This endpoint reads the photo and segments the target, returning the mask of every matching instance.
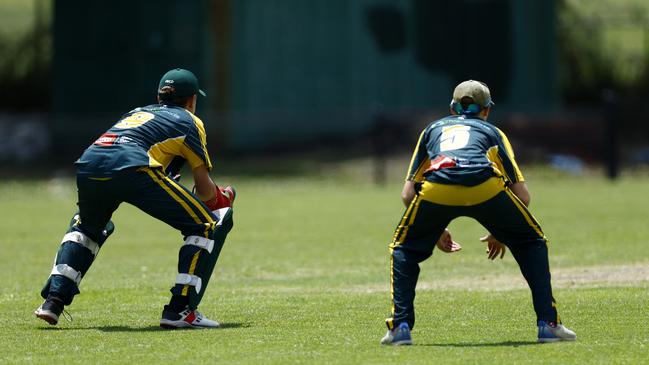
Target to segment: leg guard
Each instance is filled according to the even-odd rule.
[[[176,284],[171,290],[172,295],[188,297],[188,304],[190,309],[196,309],[203,296],[225,240],[233,225],[233,213],[231,208],[222,208],[219,213],[219,220],[210,234],[209,238],[197,236],[191,236],[187,237],[179,253],[178,271],[179,273],[176,278]]]
[[[101,233],[98,241],[95,241],[79,230],[80,222],[78,212],[72,219],[68,230],[64,236],[58,251],[55,257],[53,268],[47,281],[41,292],[41,297],[46,298],[51,293],[63,300],[63,304],[67,305],[71,304],[73,297],[80,292],[78,288],[80,281],[87,271],[98,253],[100,248],[108,237],[114,231],[114,227],[113,223],[109,221],[105,228]]]

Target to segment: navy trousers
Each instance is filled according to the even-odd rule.
[[[437,241],[450,222],[457,217],[464,216],[474,218],[486,228],[493,236],[509,248],[532,292],[533,305],[538,319],[550,322],[560,322],[552,292],[548,259],[547,240],[539,224],[525,206],[504,184],[501,179],[493,178],[482,184],[474,187],[447,185],[424,182],[419,191],[404,214],[396,230],[390,247],[391,257],[391,279],[392,317],[387,319],[387,324],[390,330],[402,322],[407,322],[412,329],[415,323],[414,298],[420,268],[418,264],[431,256]]]
[[[220,252],[226,236],[232,226],[231,212],[227,215],[227,223],[217,226],[217,218],[191,191],[169,177],[165,176],[160,169],[140,168],[121,172],[108,177],[104,176],[77,175],[79,219],[72,223],[70,230],[81,232],[101,246],[107,237],[107,227],[112,229],[111,216],[121,203],[129,203],[151,216],[158,219],[179,230],[182,236],[199,236],[214,240],[214,246],[211,253],[194,246],[184,245],[180,248],[178,271],[202,277],[202,289],[190,302],[194,308],[201,298]],[[57,255],[57,263],[69,265],[84,275],[95,258],[89,251],[72,245],[66,250],[65,242]],[[70,304],[74,296],[79,293],[77,285],[65,276],[51,275],[41,294],[44,298],[50,294],[60,297],[66,305]],[[187,285],[176,284],[172,289],[172,293],[187,296],[191,292]]]

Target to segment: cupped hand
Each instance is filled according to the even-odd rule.
[[[488,259],[492,260],[496,259],[500,255],[501,260],[503,258],[506,252],[506,246],[496,239],[490,234],[480,238],[480,241],[487,243],[487,247],[486,252],[488,256]]]
[[[453,241],[450,231],[446,228],[435,245],[442,251],[448,253],[453,253],[461,250],[462,249],[461,245],[457,242]]]

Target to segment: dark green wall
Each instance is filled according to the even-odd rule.
[[[74,116],[104,112],[106,116],[116,116],[132,107],[153,101],[159,76],[169,68],[179,66],[194,69],[210,97],[199,102],[199,113],[208,123],[208,129],[223,147],[238,149],[308,141],[326,137],[361,136],[371,130],[375,111],[406,117],[431,110],[444,112],[454,85],[470,77],[490,84],[498,112],[545,110],[557,106],[554,13],[554,1],[482,0],[218,0],[105,1],[91,0],[80,3],[58,0],[55,4],[55,50],[53,90],[53,110],[67,123],[74,123]]]
[[[154,102],[159,77],[168,69],[179,66],[195,70],[201,75],[210,52],[204,45],[208,33],[207,24],[208,15],[206,1],[187,1],[169,0],[141,1],[123,0],[74,2],[57,0],[54,6],[54,35],[53,110],[59,113],[111,112],[123,110],[143,103]]]

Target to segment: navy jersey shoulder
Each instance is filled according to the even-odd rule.
[[[472,154],[485,152],[489,148],[499,142],[500,136],[498,129],[490,123],[480,119],[460,116],[450,116],[431,122],[426,129],[427,139],[427,147],[432,154],[439,154],[442,152],[462,158],[464,157],[469,158]]]
[[[407,179],[412,180],[426,180],[439,183],[471,186],[479,184],[491,177],[504,175],[503,169],[498,166],[504,159],[507,166],[516,166],[508,161],[514,159],[509,144],[500,130],[484,120],[462,116],[449,116],[432,122],[423,130],[412,158]],[[514,177],[511,181],[517,181]]]
[[[180,170],[181,162],[189,161],[193,168],[202,163],[211,168],[211,164],[207,154],[205,133],[202,121],[185,109],[180,107],[154,104],[134,109],[122,116],[114,125],[87,148],[75,164],[79,173],[84,173],[98,175],[109,175],[125,169],[146,166],[166,169],[171,165],[174,170]]]

